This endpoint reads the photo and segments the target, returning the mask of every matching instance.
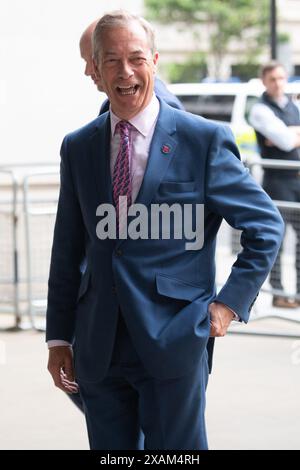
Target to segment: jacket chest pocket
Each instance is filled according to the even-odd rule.
[[[182,203],[194,202],[196,198],[195,187],[195,181],[180,182],[176,182],[166,181],[161,183],[158,189],[157,196],[157,202],[166,203],[172,204],[177,202]]]
[[[193,192],[195,188],[195,181],[177,182],[170,181],[166,181],[161,183],[158,189],[159,193],[178,193],[189,192]]]

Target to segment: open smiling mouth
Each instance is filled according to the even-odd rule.
[[[121,86],[123,87],[117,86],[116,88],[119,94],[123,96],[124,95],[134,95],[137,91],[139,87],[139,85],[135,84],[137,85],[129,86]]]

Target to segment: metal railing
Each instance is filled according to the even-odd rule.
[[[300,294],[297,289],[292,287],[297,285],[296,259],[295,251],[300,249],[300,202],[280,200],[273,200],[280,212],[286,224],[286,233],[283,245],[281,251],[281,259],[278,258],[267,280],[262,287],[260,297],[264,294],[268,294],[269,300],[276,296],[300,301]],[[300,189],[300,162],[277,159],[260,159],[250,160],[245,159],[244,163],[255,178],[259,175],[259,183],[264,169],[299,170],[299,191]],[[262,320],[266,318],[282,319],[298,325],[300,324],[300,307],[295,309],[286,309],[267,306],[266,311],[257,312],[257,302],[254,306],[254,316],[251,320]],[[243,334],[256,334],[268,336],[299,338],[300,334],[296,332],[292,333],[279,332],[271,329],[267,332],[258,328],[252,329],[240,329],[233,328],[233,331]],[[231,243],[232,253],[236,254],[241,248],[239,244],[240,232],[234,230]],[[274,287],[274,278],[276,284],[276,275],[278,283],[282,283],[283,287],[279,289]],[[298,234],[299,238],[297,243]]]
[[[300,201],[298,202],[281,200],[273,200],[273,201],[281,213],[282,216],[287,225],[292,225],[300,235]],[[270,159],[261,159],[256,161],[246,163],[251,173],[254,173],[256,168],[265,169],[299,170],[299,195],[300,193],[300,162],[296,161],[279,160],[279,159],[274,160]],[[263,287],[262,291],[267,291],[274,295],[279,295],[285,297],[291,297],[300,300],[300,295],[298,292],[272,288],[270,285],[270,288]]]
[[[38,165],[34,164],[18,165],[5,165],[0,168],[0,179],[2,177],[0,187],[0,234],[1,238],[0,251],[0,313],[12,314],[14,318],[14,325],[8,330],[16,330],[28,327],[36,327],[34,314],[38,305],[36,289],[37,284],[44,289],[41,295],[43,307],[40,312],[45,313],[48,270],[52,235],[52,227],[54,223],[59,185],[59,170],[58,165],[48,164]],[[41,230],[47,227],[42,217],[47,215],[50,220],[47,235],[41,236]],[[40,273],[40,279],[35,275],[34,268],[39,265],[43,266],[43,273]],[[32,230],[32,218],[36,219],[36,228]],[[45,247],[43,255],[40,247]],[[56,176],[56,182],[52,178]],[[43,180],[43,176],[48,181]]]
[[[40,194],[36,198],[34,186],[38,180],[40,185],[43,178],[56,177],[57,181],[55,186],[57,194],[59,186],[58,175],[58,170],[41,172],[39,171],[25,175],[23,183],[25,230],[26,254],[27,277],[28,283],[28,313],[31,324],[34,328],[38,329],[42,327],[41,322],[37,323],[37,314],[44,314],[46,310],[47,286],[52,240],[58,195],[49,194],[45,190],[42,198]]]
[[[0,232],[1,236],[0,251],[0,288],[2,291],[2,295],[0,295],[0,305],[7,311],[12,313],[14,317],[14,323],[13,330],[19,327],[21,319],[19,305],[19,281],[18,258],[18,242],[17,238],[18,226],[17,201],[17,191],[18,187],[14,172],[8,169],[0,168],[0,178],[5,180],[2,185],[9,189],[0,197]]]

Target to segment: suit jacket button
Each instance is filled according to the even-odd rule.
[[[117,249],[115,252],[115,253],[117,257],[121,257],[123,253],[121,249]]]

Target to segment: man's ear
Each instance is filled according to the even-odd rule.
[[[159,57],[159,53],[156,51],[153,56],[154,69],[154,73],[156,73],[157,69],[157,65]]]

